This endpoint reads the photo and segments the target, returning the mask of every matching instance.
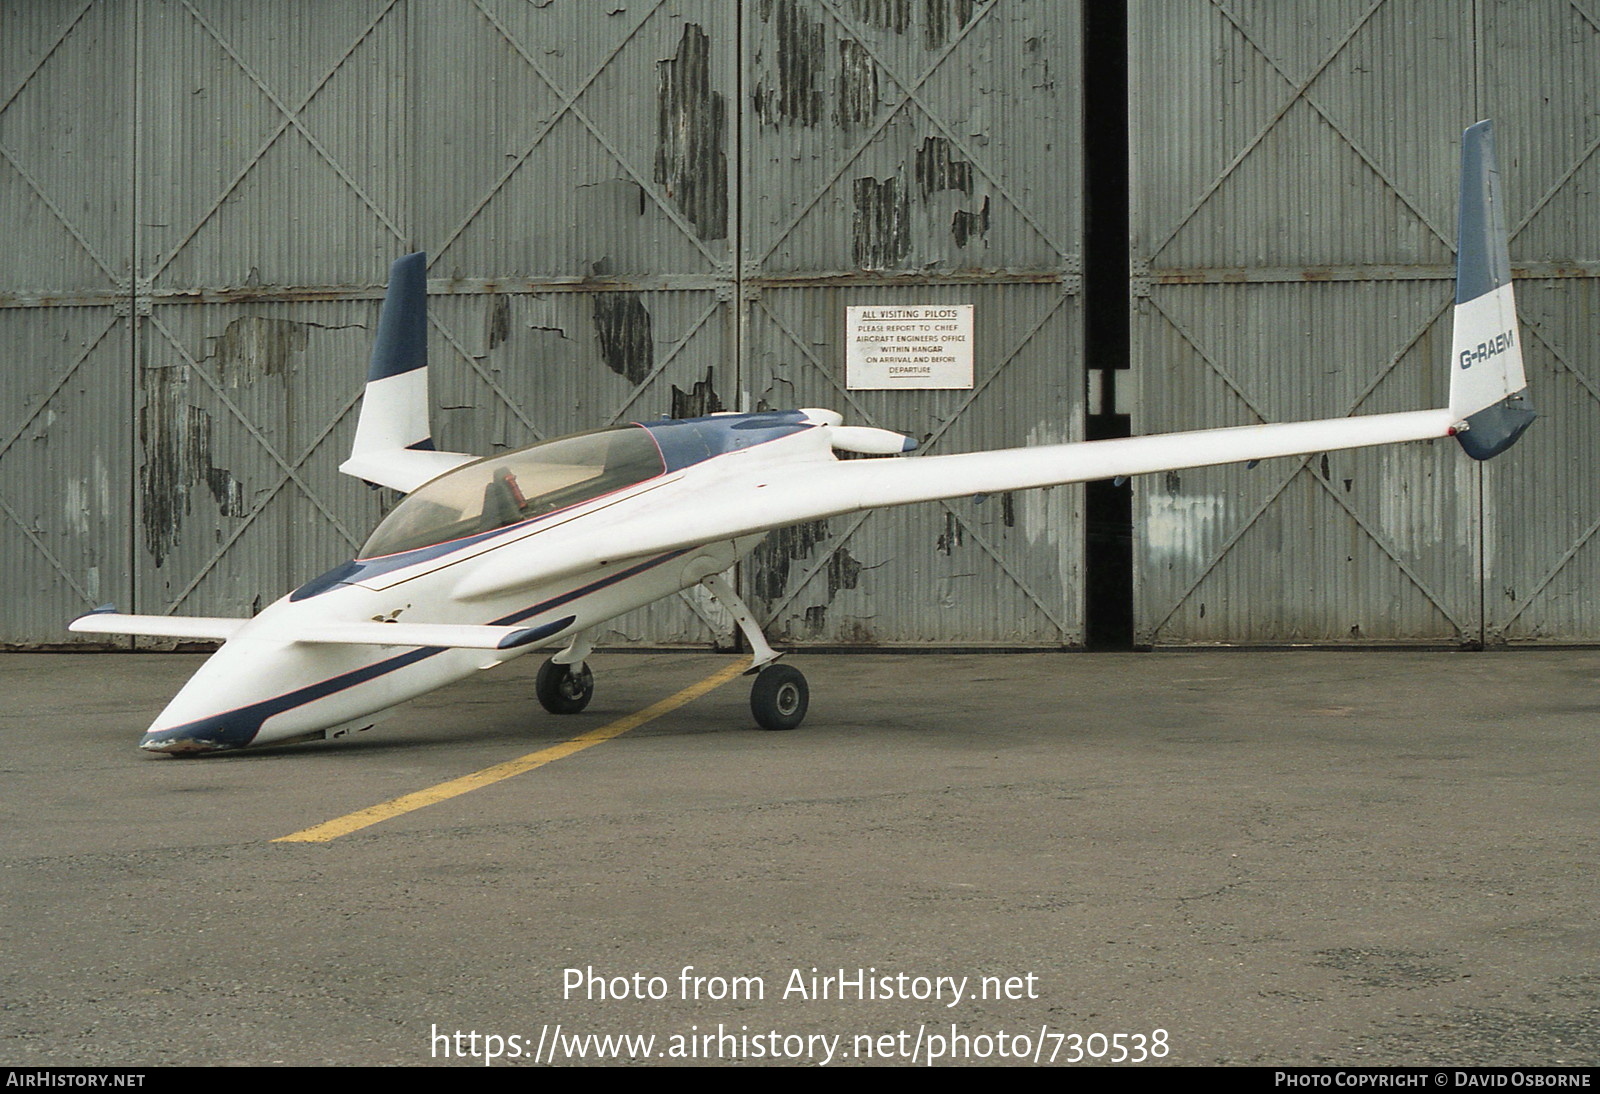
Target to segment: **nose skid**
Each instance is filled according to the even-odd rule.
[[[243,710],[229,712],[166,728],[153,727],[145,733],[138,746],[143,750],[171,754],[210,752],[242,748],[250,744],[260,729],[263,719],[261,714]]]
[[[178,754],[223,751],[243,748],[257,742],[264,722],[287,709],[277,680],[289,655],[282,643],[236,635],[211,656],[172,699],[143,736],[138,747],[147,751]]]

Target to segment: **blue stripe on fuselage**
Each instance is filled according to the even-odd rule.
[[[238,709],[163,730],[147,732],[141,741],[141,747],[181,740],[193,741],[219,749],[241,748],[252,742],[266,720],[277,715],[407,667],[444,652],[451,647],[422,647]],[[633,566],[534,606],[491,621],[490,626],[508,626],[557,608],[688,553],[686,549],[672,552]],[[567,617],[545,638],[571,626],[576,617]]]

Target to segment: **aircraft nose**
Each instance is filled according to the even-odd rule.
[[[157,723],[146,732],[139,743],[140,748],[147,751],[174,754],[220,751],[241,748],[249,744],[259,730],[261,719],[240,711],[233,711],[174,725]]]
[[[243,748],[256,742],[265,722],[282,711],[284,705],[277,695],[276,681],[284,656],[281,643],[253,639],[246,633],[255,621],[213,653],[159,714],[138,743],[141,750],[175,754],[223,751]]]
[[[232,649],[230,643],[213,655],[201,669],[172,699],[143,735],[138,747],[147,751],[178,754],[219,751],[242,748],[252,743],[260,732],[263,722],[275,711],[254,698],[238,671],[239,654],[249,651]]]

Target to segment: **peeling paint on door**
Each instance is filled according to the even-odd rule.
[[[757,81],[752,102],[757,115],[768,126],[792,124],[808,127],[815,126],[823,117],[823,97],[820,87],[825,54],[825,27],[806,18],[797,0],[761,0],[760,18],[772,28],[771,55],[764,48],[758,48],[756,62],[763,74]]]
[[[856,589],[863,569],[863,564],[851,556],[847,548],[841,546],[829,558],[826,570],[827,578],[828,598],[830,603],[841,589]]]
[[[787,590],[792,562],[808,559],[814,547],[832,537],[828,520],[821,520],[775,530],[753,552],[750,565],[747,570],[752,580],[752,593],[756,598],[769,602],[780,600]]]
[[[189,368],[183,367],[147,369],[142,374],[145,401],[139,412],[139,442],[144,455],[138,472],[141,497],[140,514],[144,543],[159,569],[180,537],[183,521],[191,510],[191,491],[197,486],[205,486],[224,516],[242,516],[246,510],[243,486],[228,470],[213,463],[213,423],[211,415],[188,401]]]
[[[963,526],[953,513],[946,511],[945,516],[945,528],[936,541],[935,547],[937,551],[947,556],[951,555],[955,548],[962,545],[964,538]]]
[[[924,0],[924,47],[930,50],[939,49],[971,21],[978,0]]]
[[[970,196],[973,188],[971,162],[953,155],[951,144],[947,138],[930,136],[925,138],[915,155],[914,164],[915,176],[920,194],[925,199],[935,192],[942,190],[957,190]]]
[[[898,33],[904,33],[911,21],[911,0],[851,0],[851,12],[864,23]]]
[[[708,365],[704,380],[695,381],[688,392],[672,384],[669,417],[676,419],[701,417],[725,410],[723,402],[713,386],[714,370]]]
[[[229,322],[221,336],[211,340],[210,357],[216,377],[235,387],[269,376],[286,376],[294,372],[293,358],[305,351],[308,341],[307,324],[255,316],[243,316]]]
[[[878,69],[867,50],[858,42],[848,39],[839,41],[839,55],[840,67],[837,81],[836,120],[841,130],[846,132],[870,125],[879,107],[879,84]]]
[[[957,210],[953,215],[951,229],[952,237],[958,247],[964,247],[974,240],[986,236],[990,226],[990,198],[986,195],[979,211]]]
[[[1193,496],[1153,493],[1147,497],[1145,522],[1142,527],[1147,552],[1155,558],[1178,557],[1198,564],[1205,559],[1215,539],[1215,531],[1226,514],[1226,498],[1214,495]]]
[[[487,298],[484,341],[486,352],[494,350],[506,341],[510,332],[510,297],[496,293]]]
[[[862,269],[893,269],[901,267],[910,253],[910,222],[908,197],[898,178],[877,179],[866,177],[854,179],[853,255],[856,266]]]
[[[651,315],[635,292],[606,292],[593,294],[594,322],[602,358],[611,370],[636,385],[642,383],[652,372],[654,365],[654,344]]]
[[[659,124],[654,179],[694,227],[701,240],[726,239],[728,227],[728,175],[726,155],[726,104],[724,96],[711,89],[710,40],[699,25],[685,24],[676,56],[658,63]]]

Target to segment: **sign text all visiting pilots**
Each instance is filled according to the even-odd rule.
[[[847,306],[846,339],[846,381],[849,390],[908,389],[970,389],[973,385],[973,305]]]

